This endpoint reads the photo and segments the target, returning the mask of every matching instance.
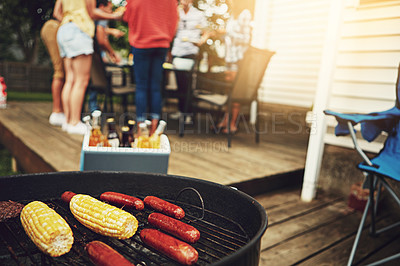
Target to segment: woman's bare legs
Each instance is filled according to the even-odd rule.
[[[232,111],[231,115],[230,130],[233,134],[234,133],[237,131],[237,121],[240,110],[240,104],[238,103],[232,103]],[[223,133],[228,133],[227,124],[228,123],[227,119],[228,115],[226,113],[224,119],[225,123],[225,127],[223,127],[222,132]]]
[[[74,81],[74,75],[72,67],[72,59],[70,58],[64,58],[65,79],[65,82],[62,90],[61,97],[62,102],[66,119],[66,121],[69,125],[70,121],[70,97],[71,91]]]
[[[72,68],[73,72],[74,80],[69,97],[69,104],[70,109],[69,111],[70,117],[69,124],[74,125],[81,121],[81,116],[82,106],[85,94],[86,89],[90,78],[90,73],[92,61],[92,55],[81,55],[72,59]]]

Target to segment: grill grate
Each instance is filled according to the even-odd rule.
[[[42,253],[36,247],[30,240],[25,233],[19,221],[19,217],[10,219],[5,222],[0,223],[0,265],[88,265],[90,262],[84,250],[84,246],[91,241],[96,240],[102,241],[118,251],[136,265],[179,265],[179,264],[153,249],[144,245],[140,240],[139,233],[141,229],[151,227],[147,221],[147,217],[152,211],[146,208],[142,211],[126,210],[131,213],[138,219],[139,225],[138,231],[132,238],[125,240],[120,240],[102,236],[93,232],[80,224],[73,216],[70,211],[67,204],[58,199],[52,199],[44,202],[47,204],[63,217],[71,227],[74,235],[74,244],[70,252],[58,258],[53,258]],[[178,201],[177,204],[185,209],[186,216],[181,220],[192,225],[200,231],[201,237],[199,241],[192,245],[199,252],[199,259],[196,265],[206,265],[211,264],[234,252],[249,242],[249,238],[239,224],[219,214],[206,209],[204,213],[204,219],[200,220],[196,220],[203,209],[193,205]]]

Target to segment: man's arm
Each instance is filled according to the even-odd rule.
[[[96,37],[97,41],[100,46],[102,50],[106,51],[110,58],[113,63],[118,63],[122,60],[120,58],[115,52],[111,46],[111,45],[109,42],[108,36],[106,32],[106,28],[100,25],[97,25],[96,33]]]
[[[54,7],[53,13],[53,17],[57,19],[57,20],[61,22],[63,18],[63,17],[62,1],[61,0],[57,0]]]

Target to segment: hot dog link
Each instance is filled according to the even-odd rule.
[[[184,241],[191,243],[195,243],[200,237],[200,233],[197,229],[192,226],[170,217],[159,213],[151,213],[148,218],[148,222],[152,225],[158,228],[179,238]]]
[[[100,195],[100,199],[114,205],[116,205],[119,207],[125,206],[131,208],[133,208],[137,210],[142,210],[144,209],[144,205],[143,201],[135,197],[129,195],[121,194],[123,193],[111,192],[106,192]]]
[[[185,215],[185,214],[184,210],[180,207],[174,204],[173,204],[161,199],[154,196],[148,196],[144,199],[144,203],[150,207],[160,212],[178,219],[182,219]]]
[[[155,229],[143,229],[140,233],[140,237],[143,242],[147,245],[153,248],[169,257],[174,260],[182,264],[187,265],[192,265],[197,262],[198,258],[198,254],[197,250],[190,245],[186,243],[168,235],[161,232]]]
[[[85,248],[88,254],[91,261],[97,266],[134,266],[134,265],[119,253],[104,243],[99,241],[93,241],[89,243],[88,243]]]

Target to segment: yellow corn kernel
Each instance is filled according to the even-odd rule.
[[[131,214],[114,206],[107,204],[87,195],[77,194],[70,200],[70,209],[75,218],[82,224],[95,232],[103,235],[121,239],[126,239],[132,237],[135,233],[138,227],[138,220]]]
[[[24,230],[37,247],[43,252],[53,257],[57,257],[69,252],[73,244],[74,239],[71,229],[67,223],[59,214],[42,202],[38,201],[33,201],[25,206],[21,211],[20,218]]]

